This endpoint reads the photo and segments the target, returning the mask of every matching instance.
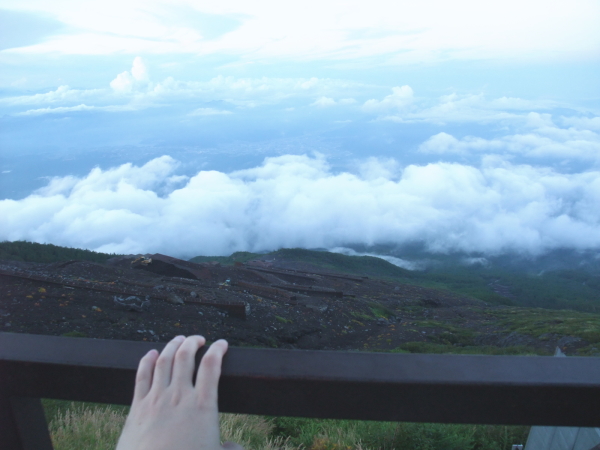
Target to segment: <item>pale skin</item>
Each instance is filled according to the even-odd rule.
[[[117,446],[118,450],[244,450],[238,444],[227,442],[221,445],[220,438],[217,395],[222,359],[228,348],[227,340],[218,340],[212,344],[202,359],[194,387],[192,380],[195,364],[194,358],[197,351],[206,342],[203,336],[178,336],[169,342],[160,354],[155,349],[148,352],[139,363],[132,406]]]

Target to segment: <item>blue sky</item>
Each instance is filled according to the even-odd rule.
[[[462,251],[496,254],[513,251],[537,254],[557,248],[598,249],[600,238],[600,1],[423,1],[319,2],[227,1],[85,1],[0,1],[0,239],[24,239],[112,252],[160,252],[184,256],[230,253],[239,250],[262,251],[291,246],[337,248],[353,244],[399,244],[422,242],[433,252]]]

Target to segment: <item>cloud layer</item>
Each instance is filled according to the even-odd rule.
[[[600,8],[594,0],[571,2],[532,0],[525,2],[514,0],[496,2],[423,0],[419,2],[376,0],[370,2],[348,1],[341,10],[337,2],[309,0],[298,3],[288,2],[224,0],[215,4],[191,0],[175,2],[162,0],[140,1],[91,0],[82,5],[63,0],[57,0],[49,4],[32,0],[22,0],[11,7],[24,11],[48,15],[66,25],[38,43],[5,50],[17,54],[153,54],[232,54],[249,61],[282,60],[348,60],[369,57],[381,57],[389,64],[452,60],[486,59],[554,59],[558,57],[596,58],[600,43],[597,21]],[[211,33],[210,24],[218,21],[231,23],[216,33]]]
[[[271,77],[251,78],[241,78],[220,75],[204,81],[181,81],[169,76],[160,82],[152,80],[144,60],[139,56],[134,58],[131,68],[120,73],[106,86],[90,89],[76,89],[63,85],[47,92],[25,95],[12,95],[0,97],[0,113],[11,113],[18,116],[36,115],[58,113],[70,113],[93,110],[114,112],[126,110],[132,111],[149,108],[175,107],[185,115],[203,105],[215,102],[220,102],[236,108],[250,108],[288,105],[292,102],[307,106],[325,107],[335,105],[349,106],[356,102],[350,95],[372,88],[362,83],[338,79],[312,77],[308,78],[275,78]],[[343,94],[347,98],[338,98]],[[330,97],[337,96],[338,101]]]
[[[178,162],[167,156],[155,159],[142,166],[127,164],[104,171],[95,168],[87,176],[55,178],[44,188],[23,200],[0,200],[0,240],[24,239],[119,253],[161,252],[188,257],[201,254],[221,255],[240,250],[261,251],[284,247],[333,248],[355,243],[372,244],[423,242],[433,251],[478,251],[492,254],[515,251],[534,254],[557,248],[600,249],[600,171],[571,174],[562,174],[547,168],[511,164],[495,157],[487,157],[479,167],[449,163],[401,166],[371,158],[355,173],[333,171],[322,156],[286,156],[267,158],[261,166],[230,173],[203,171],[190,178],[175,175]]]
[[[419,151],[426,154],[449,155],[467,155],[481,153],[501,153],[517,155],[532,158],[557,158],[565,160],[581,160],[589,162],[600,162],[600,135],[592,130],[578,128],[578,125],[594,125],[592,119],[576,121],[569,120],[565,121],[575,125],[568,128],[562,128],[556,125],[548,114],[529,113],[527,117],[529,129],[523,133],[508,135],[494,139],[486,139],[468,135],[460,140],[445,132],[441,132],[433,136],[419,146]]]
[[[403,124],[429,124],[441,127],[463,124],[475,124],[500,127],[505,129],[522,127],[526,130],[509,138],[490,140],[468,136],[460,140],[444,131],[434,136],[419,149],[424,154],[465,155],[474,151],[495,152],[500,150],[532,157],[561,155],[570,152],[577,159],[590,159],[590,152],[596,152],[600,127],[598,112],[591,110],[579,110],[571,105],[547,100],[528,100],[516,97],[489,98],[482,94],[450,94],[435,98],[420,97],[409,85],[395,86],[386,92],[380,87],[341,79],[321,78],[240,78],[219,75],[206,81],[181,81],[169,76],[162,81],[153,81],[142,57],[135,57],[130,70],[119,73],[107,86],[90,89],[75,89],[62,85],[48,92],[26,95],[0,97],[0,111],[15,116],[41,116],[46,114],[72,116],[92,111],[117,113],[149,109],[166,112],[167,120],[178,116],[182,120],[195,116],[229,115],[234,112],[253,112],[259,109],[264,113],[280,115],[282,111],[296,111],[308,118],[318,109],[331,115],[331,122],[341,123],[345,120],[379,121]],[[571,132],[554,124],[551,112],[560,110],[563,115],[560,120]],[[379,98],[373,98],[373,92],[381,93]]]

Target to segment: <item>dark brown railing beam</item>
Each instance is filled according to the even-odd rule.
[[[231,348],[225,358],[219,390],[220,411],[279,416],[297,416],[322,418],[451,423],[577,426],[600,426],[600,358],[555,358],[551,357],[439,355]],[[151,347],[161,350],[164,344],[155,343],[0,333],[0,395],[13,397],[50,398],[130,405],[138,361]],[[0,421],[6,420],[6,402],[0,398]],[[21,405],[21,411],[34,406]]]

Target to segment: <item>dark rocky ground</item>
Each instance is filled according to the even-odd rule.
[[[558,344],[569,354],[588,344],[580,339],[550,333],[540,338],[511,331],[503,320],[514,308],[488,305],[481,301],[438,290],[374,279],[325,272],[309,265],[283,260],[274,262],[256,261],[227,267],[214,263],[195,264],[157,255],[144,258],[128,257],[116,258],[105,264],[82,261],[73,261],[48,264],[0,261],[0,331],[35,334],[84,336],[94,338],[157,341],[166,342],[176,335],[203,334],[209,341],[224,337],[232,345],[307,349],[376,350],[406,349],[408,344],[416,345],[435,344],[455,347],[488,346],[501,348],[524,346],[550,355]]]

